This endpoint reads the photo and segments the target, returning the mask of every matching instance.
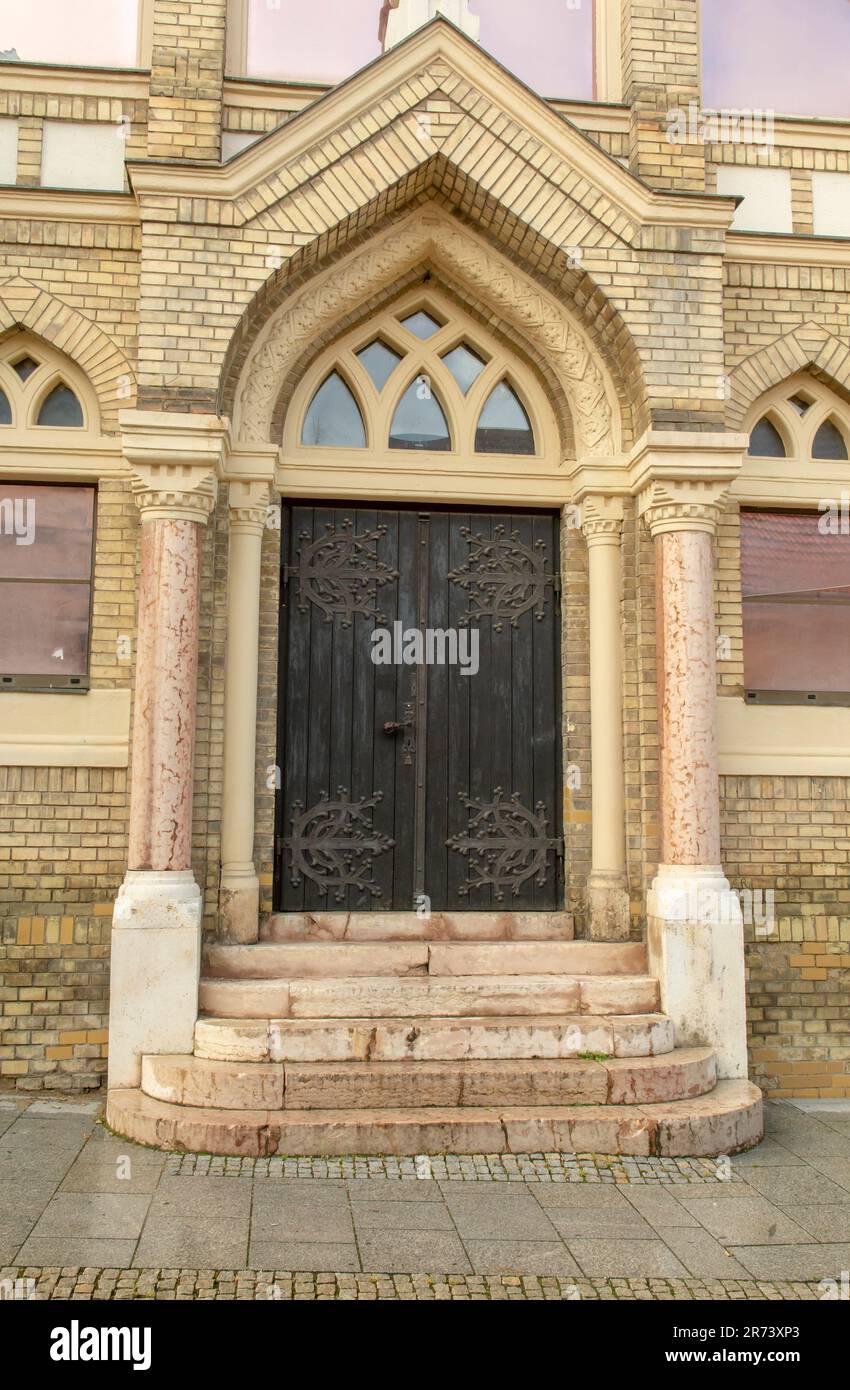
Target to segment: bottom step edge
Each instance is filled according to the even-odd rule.
[[[426,1108],[407,1110],[222,1111],[195,1109],[153,1099],[139,1090],[112,1090],[108,1094],[106,1124],[116,1132],[137,1142],[168,1151],[255,1157],[281,1155],[308,1157],[359,1155],[413,1156],[422,1154],[587,1153],[641,1157],[711,1157],[729,1155],[754,1147],[763,1136],[762,1094],[752,1082],[721,1080],[710,1094],[698,1098],[639,1106],[594,1106],[467,1108]]]

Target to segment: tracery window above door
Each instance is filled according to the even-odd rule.
[[[11,427],[18,431],[33,431],[35,435],[52,430],[92,430],[96,425],[97,411],[89,391],[82,385],[79,372],[44,343],[25,334],[17,334],[0,343],[0,427]],[[6,441],[0,433],[0,444]]]
[[[465,459],[557,456],[557,428],[552,411],[533,373],[509,352],[494,334],[436,291],[410,293],[375,319],[368,321],[326,350],[310,368],[288,407],[284,441],[286,452],[353,451],[386,455],[389,462],[399,452],[453,454]]]

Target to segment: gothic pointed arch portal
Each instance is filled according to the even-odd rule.
[[[236,400],[235,434],[244,444],[278,442],[273,436],[278,402],[295,367],[315,343],[356,310],[419,266],[445,270],[447,276],[499,323],[503,323],[528,345],[529,353],[542,355],[567,404],[577,457],[610,457],[620,452],[622,432],[612,379],[578,321],[578,315],[467,227],[435,206],[414,212],[324,271],[295,293],[271,316],[246,359]]]

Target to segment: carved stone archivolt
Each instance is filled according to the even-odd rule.
[[[448,217],[433,210],[417,214],[378,237],[294,297],[273,319],[246,364],[238,406],[238,432],[245,442],[263,442],[269,440],[276,400],[284,380],[310,344],[381,289],[425,259],[440,264],[500,316],[509,322],[545,355],[562,386],[573,414],[578,455],[610,455],[616,452],[614,420],[605,379],[589,341],[557,300],[480,240]]]

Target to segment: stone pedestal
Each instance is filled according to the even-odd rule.
[[[116,900],[113,918],[110,977],[109,1056],[109,1087],[138,1088],[141,1077],[141,1058],[144,1053],[192,1053],[196,1018],[201,954],[202,894],[190,870],[161,872],[128,872]]]

